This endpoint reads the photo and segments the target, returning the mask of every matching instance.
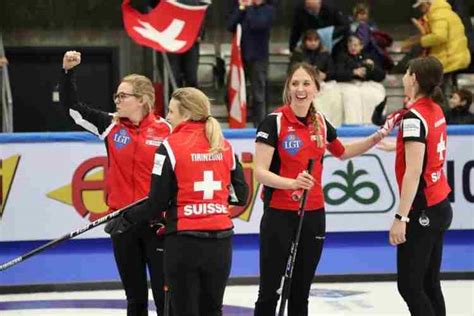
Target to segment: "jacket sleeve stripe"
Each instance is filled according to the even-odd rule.
[[[277,133],[278,137],[280,135],[281,127],[281,121],[282,113],[272,113],[269,115],[275,115],[276,117]]]
[[[170,160],[172,167],[173,171],[175,168],[176,160],[172,149],[168,141],[166,139],[163,143],[164,148],[165,147],[167,152],[170,159]]]
[[[111,123],[108,127],[107,127],[105,131],[99,136],[102,140],[106,138],[111,131],[114,126],[115,126],[116,123],[113,119]]]
[[[80,126],[94,134],[98,136],[100,136],[99,132],[98,131],[98,127],[83,118],[81,114],[77,111],[73,109],[69,109],[69,113],[71,117],[72,117],[76,124]]]
[[[231,169],[232,171],[236,169],[236,157],[234,153],[234,150],[231,144],[229,143],[230,148],[232,157],[232,164]]]
[[[422,115],[416,110],[414,109],[409,110],[416,115],[422,122],[424,126],[425,130],[425,136],[427,139],[429,131],[428,129],[428,125],[426,121]]]

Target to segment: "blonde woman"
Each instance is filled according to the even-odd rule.
[[[172,94],[167,119],[173,127],[173,132],[158,150],[155,159],[148,203],[127,214],[127,220],[134,222],[155,217],[166,210],[165,267],[165,277],[171,296],[171,305],[174,315],[222,315],[223,295],[231,267],[233,226],[228,209],[229,204],[245,205],[248,195],[248,187],[245,181],[242,168],[233,151],[231,144],[223,138],[220,124],[210,115],[210,102],[206,95],[196,88],[179,88]],[[228,197],[233,196],[233,200]]]
[[[74,51],[67,51],[63,59],[63,72],[60,88],[60,100],[76,123],[104,140],[107,149],[108,167],[106,180],[108,213],[121,208],[148,195],[154,155],[158,147],[171,131],[171,127],[164,119],[154,116],[152,112],[154,104],[154,89],[150,80],[144,76],[133,74],[123,78],[113,97],[117,111],[113,113],[106,113],[83,104],[78,100],[74,76],[74,68],[81,63],[81,53]],[[164,304],[163,286],[164,284],[162,251],[163,243],[162,237],[157,237],[155,225],[151,222],[145,222],[132,226],[124,234],[116,234],[123,230],[124,223],[120,218],[109,223],[106,227],[106,231],[111,234],[115,258],[127,299],[127,315],[148,315],[148,305],[147,267],[150,274],[152,290],[158,315],[162,315]]]
[[[288,258],[291,243],[298,225],[299,201],[293,198],[295,191],[308,189],[308,196],[293,276],[288,305],[288,315],[308,315],[308,299],[311,282],[321,255],[325,236],[325,219],[324,198],[322,186],[322,162],[326,149],[339,159],[347,159],[368,151],[389,133],[396,124],[400,114],[396,113],[388,118],[384,126],[378,131],[364,139],[345,145],[338,139],[336,130],[315,107],[313,101],[319,92],[319,84],[317,80],[317,69],[306,63],[300,63],[293,66],[288,75],[283,94],[284,105],[266,117],[259,127],[256,139],[256,178],[264,187],[264,212],[260,227],[260,285],[258,299],[255,305],[255,315],[274,315],[279,295],[277,294]],[[305,171],[309,159],[314,159],[314,167],[311,175]]]

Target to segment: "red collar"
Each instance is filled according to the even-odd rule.
[[[289,104],[285,104],[279,109],[283,115],[287,118],[288,121],[295,124],[299,124],[303,126],[305,126],[296,116],[294,112],[291,108]],[[309,119],[310,120],[311,119],[307,117],[307,123]]]
[[[205,122],[191,121],[184,121],[180,123],[173,129],[172,134],[179,133],[177,132],[203,130],[204,130],[205,126]]]
[[[430,97],[423,97],[417,100],[407,108],[409,110],[416,106],[432,105],[433,101]]]
[[[128,127],[135,128],[145,128],[152,124],[157,119],[154,114],[150,113],[149,113],[140,121],[138,125],[132,124],[134,123],[127,118],[120,118],[120,122]]]

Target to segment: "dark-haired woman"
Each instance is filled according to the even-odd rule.
[[[360,154],[369,150],[391,131],[401,115],[396,113],[388,118],[386,123],[380,130],[364,139],[345,145],[340,142],[335,129],[315,107],[313,102],[319,90],[316,68],[306,63],[300,63],[293,66],[288,75],[283,94],[284,105],[266,117],[258,128],[256,140],[256,178],[264,187],[264,214],[261,221],[260,232],[260,283],[258,299],[256,303],[255,315],[274,315],[279,295],[277,294],[285,268],[291,244],[298,222],[299,201],[295,201],[291,195],[296,191],[304,189],[309,190],[304,221],[294,271],[288,306],[288,315],[308,315],[308,299],[311,282],[320,258],[325,237],[325,222],[324,199],[321,180],[322,172],[322,159],[326,149],[339,159],[346,159]],[[310,158],[315,160],[314,168],[311,174],[305,172]]]
[[[446,310],[440,282],[440,272],[444,233],[450,225],[452,218],[452,210],[447,197],[451,190],[448,184],[443,168],[446,158],[447,137],[445,117],[439,104],[443,102],[440,86],[443,78],[443,66],[435,57],[423,57],[412,60],[403,79],[405,94],[413,100],[403,118],[397,138],[396,175],[400,193],[400,204],[390,231],[390,243],[397,246],[398,290],[407,304],[411,314],[415,316],[446,316]]]

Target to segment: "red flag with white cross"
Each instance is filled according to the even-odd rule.
[[[190,49],[195,42],[200,31],[207,7],[207,5],[193,6],[186,5],[173,1],[167,1],[163,0],[154,8],[145,14],[140,13],[130,6],[130,0],[124,0],[122,4],[123,22],[128,35],[136,42],[141,45],[149,47],[161,52],[182,53]]]
[[[230,67],[229,71],[227,87],[228,91],[229,117],[229,128],[245,128],[246,124],[247,109],[246,98],[246,84],[240,47],[241,31],[241,26],[239,23],[233,37],[231,51]]]

